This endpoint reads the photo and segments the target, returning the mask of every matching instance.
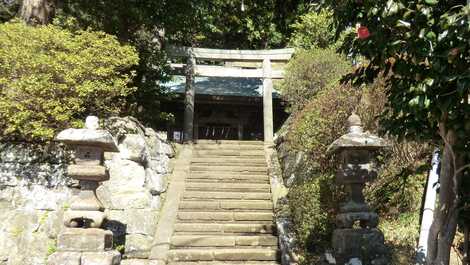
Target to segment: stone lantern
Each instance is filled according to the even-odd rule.
[[[347,192],[347,201],[340,206],[339,213],[336,217],[336,228],[333,233],[333,237],[332,242],[336,264],[344,264],[352,260],[360,260],[360,264],[388,264],[385,256],[386,252],[383,234],[377,229],[378,221],[378,215],[371,211],[364,198],[363,191],[366,182],[373,180],[378,175],[373,162],[375,152],[387,146],[386,142],[382,139],[363,131],[360,117],[353,113],[348,119],[349,132],[332,143],[328,148],[328,152],[332,154],[336,154],[341,163],[336,174],[336,183],[344,186]]]
[[[93,264],[112,265],[120,263],[120,253],[112,250],[113,240],[112,232],[100,228],[105,218],[103,206],[96,196],[96,190],[100,183],[109,179],[108,173],[103,165],[104,152],[118,152],[118,148],[114,140],[108,131],[98,129],[98,117],[91,116],[86,118],[86,129],[67,129],[59,133],[55,140],[64,143],[75,151],[75,164],[68,165],[68,175],[79,181],[80,190],[77,195],[72,197],[70,207],[64,214],[64,221],[65,229],[59,234],[57,242],[57,252],[49,257],[48,264],[52,265],[77,264]]]

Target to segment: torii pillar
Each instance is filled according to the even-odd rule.
[[[186,77],[185,100],[184,122],[183,135],[183,140],[185,143],[189,143],[193,141],[194,135],[194,118],[195,96],[195,70],[196,60],[193,54],[191,53],[187,60]]]
[[[265,58],[263,61],[263,111],[264,133],[264,141],[267,145],[273,142],[273,103],[272,95],[273,87],[272,74],[271,63],[269,58]]]

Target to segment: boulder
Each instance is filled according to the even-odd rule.
[[[139,189],[143,187],[145,183],[145,170],[143,166],[136,162],[129,160],[121,159],[116,156],[114,160],[109,161],[105,164],[109,167],[109,181],[104,182],[103,185],[112,188],[112,190],[119,190],[122,188],[127,190],[132,189]]]
[[[121,158],[131,160],[142,164],[145,162],[146,154],[146,145],[145,138],[138,134],[126,134],[123,139],[119,145],[119,149]]]
[[[125,210],[112,210],[106,211],[108,221],[121,223],[126,225],[126,234],[139,234],[152,236],[154,235],[157,223],[157,213],[149,209],[127,209]]]
[[[125,187],[117,187],[115,190],[113,186],[106,185],[102,185],[96,191],[98,199],[100,200],[105,208],[113,210],[136,209],[140,209],[149,208],[151,205],[152,196],[147,190],[143,188],[137,189],[125,189]]]
[[[166,186],[165,175],[156,173],[155,171],[150,168],[148,168],[144,171],[146,171],[146,186],[149,190],[152,195],[158,195],[162,193],[166,190]]]
[[[126,241],[125,252],[124,254],[126,258],[129,258],[144,259],[148,258],[151,250],[153,239],[151,236],[142,235],[138,234],[131,234],[126,236]]]

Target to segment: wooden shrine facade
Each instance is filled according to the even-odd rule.
[[[242,140],[244,133],[244,124],[258,125],[256,118],[250,116],[250,108],[256,108],[257,103],[262,104],[262,128],[264,141],[269,143],[273,141],[274,130],[273,125],[273,79],[282,79],[284,74],[284,67],[293,55],[294,49],[254,50],[231,50],[179,47],[169,46],[167,50],[170,58],[179,59],[182,63],[172,63],[171,67],[176,74],[185,75],[183,136],[184,142],[190,142],[201,137],[207,137],[205,130],[201,125],[213,123],[211,130],[211,134],[236,134],[236,138]],[[195,82],[196,77],[209,77],[260,79],[262,83],[262,97],[242,97],[218,95],[196,95]],[[235,103],[238,115],[219,116],[230,103]],[[216,106],[208,103],[216,104],[218,111],[212,111],[209,116],[197,115]],[[235,128],[235,132],[227,130],[226,128]],[[197,98],[198,112],[195,113]],[[225,124],[218,128],[216,124]]]

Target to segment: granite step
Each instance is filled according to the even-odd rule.
[[[222,234],[226,235],[235,234],[247,235],[272,234],[275,232],[275,228],[272,222],[243,223],[183,223],[177,222],[174,226],[174,232],[177,234],[196,234],[200,235],[217,234]]]
[[[273,210],[273,205],[271,201],[265,200],[218,200],[214,201],[208,200],[184,200],[180,202],[179,209],[192,210],[208,210],[213,211],[217,210],[221,211],[234,210]]]
[[[177,215],[178,220],[183,221],[187,221],[196,222],[200,221],[211,222],[231,222],[235,221],[239,222],[250,221],[273,221],[273,215],[272,211],[260,212],[261,211],[253,212],[231,211],[179,211]]]
[[[216,200],[223,199],[227,199],[250,200],[271,200],[272,197],[270,193],[264,192],[265,193],[253,192],[229,192],[223,191],[225,192],[203,191],[186,191],[183,197],[185,200],[196,199],[212,199]]]
[[[260,158],[256,159],[255,158],[251,159],[240,157],[200,157],[196,158],[196,157],[191,159],[192,164],[199,163],[209,163],[213,164],[226,163],[243,164],[241,165],[248,164],[261,164],[266,165],[266,161],[264,158]]]
[[[267,174],[267,167],[265,166],[253,166],[249,165],[241,166],[221,166],[217,164],[218,165],[207,165],[209,166],[193,165],[190,168],[190,169],[192,173],[199,172],[209,172],[213,173],[222,172],[241,172],[245,173],[248,172],[256,174]]]
[[[231,157],[242,157],[246,158],[248,157],[252,157],[260,159],[265,157],[265,153],[264,150],[226,150],[222,149],[218,150],[197,150],[197,149],[193,151],[193,156],[198,157],[226,157],[224,156]]]
[[[261,249],[261,248],[212,248],[209,249],[205,248],[189,248],[187,249],[174,249],[169,251],[168,255],[168,259],[171,263],[171,261],[276,261],[279,256],[279,251],[277,250],[266,248]]]
[[[221,183],[235,184],[244,183],[249,183],[268,184],[269,180],[267,176],[255,175],[240,175],[224,174],[220,175],[198,174],[191,174],[186,180],[187,182],[210,183],[215,186]]]
[[[215,144],[217,145],[211,144],[203,144],[199,143],[194,145],[194,149],[197,150],[264,150],[264,146],[260,145],[256,145],[230,144]]]
[[[176,235],[171,238],[171,245],[176,248],[189,247],[244,247],[248,246],[255,247],[277,247],[278,243],[278,239],[272,235],[250,236],[232,236],[208,235],[210,236],[202,235]]]
[[[186,183],[186,191],[229,191],[252,192],[270,192],[271,188],[269,184],[255,183],[215,183],[191,182]]]
[[[167,264],[170,265],[278,265],[280,264],[276,262],[266,261],[252,261],[254,262],[248,261],[188,261],[186,262],[184,261],[180,262],[171,262]]]

